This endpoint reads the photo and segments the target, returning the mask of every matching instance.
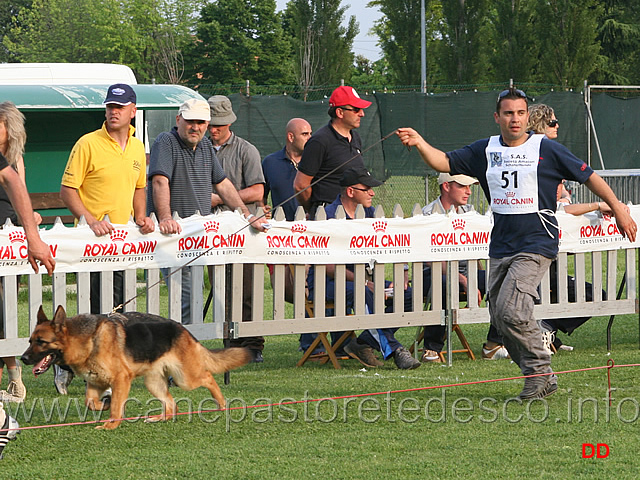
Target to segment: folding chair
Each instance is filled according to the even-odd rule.
[[[348,356],[338,356],[336,354],[344,344],[346,340],[356,338],[355,331],[351,330],[343,333],[333,346],[328,335],[330,332],[319,332],[314,340],[311,344],[305,351],[303,355],[296,365],[299,367],[303,365],[308,361],[318,361],[321,365],[330,361],[336,370],[341,368],[338,360],[352,359]],[[305,288],[305,310],[309,318],[315,318],[314,310],[315,312],[314,302],[308,298],[308,290]],[[315,354],[312,352],[321,344],[325,352]],[[325,310],[335,309],[334,303],[325,303]],[[289,265],[290,270],[293,278],[294,272],[294,265]]]
[[[357,337],[352,329],[343,333],[333,346],[328,336],[329,332],[319,332],[314,340],[304,353],[302,357],[295,366],[299,367],[305,364],[308,360],[317,361],[321,364],[325,364],[330,360],[335,369],[342,369],[337,360],[346,360],[352,358],[348,356],[338,356],[336,353],[347,339],[354,339]],[[306,298],[305,301],[305,309],[309,317],[314,317],[314,302]],[[324,352],[315,354],[313,352],[321,343],[324,348]],[[333,309],[333,304],[325,304],[326,309]]]
[[[452,333],[456,334],[462,346],[462,349],[452,349],[452,353],[466,353],[471,360],[475,360],[475,356],[459,324],[456,323],[452,325]],[[418,347],[419,344],[424,338],[425,327],[418,327],[414,343],[409,350],[412,354],[423,350]],[[466,292],[459,292],[459,302],[466,302]],[[427,304],[431,303],[431,290],[430,288],[424,299]],[[441,362],[445,362],[446,358],[442,351],[438,353]],[[441,294],[436,291],[437,296]],[[449,338],[450,342],[453,339]]]

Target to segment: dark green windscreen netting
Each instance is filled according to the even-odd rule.
[[[424,164],[414,148],[412,152],[402,146],[395,135],[382,139],[400,126],[414,127],[434,146],[446,151],[462,147],[478,139],[497,134],[498,129],[493,116],[498,92],[479,92],[466,91],[427,95],[413,92],[383,93],[362,96],[373,103],[365,112],[359,132],[362,137],[365,161],[374,176],[387,182],[378,192],[378,201],[400,203],[405,210],[415,203],[425,204],[425,176],[433,173]],[[284,147],[285,126],[289,119],[299,117],[307,119],[315,131],[328,122],[328,99],[306,102],[285,95],[249,97],[234,93],[230,98],[238,118],[232,128],[235,133],[253,143],[263,157]],[[606,93],[592,94],[592,110],[606,169],[640,168],[639,152],[640,148],[640,98],[620,99]],[[553,107],[560,124],[558,141],[566,146],[578,157],[588,161],[588,118],[582,94],[573,92],[550,92],[530,99],[530,103],[544,103]],[[167,122],[151,121],[148,128],[152,138],[167,127]],[[602,168],[595,147],[595,136],[591,135],[592,150],[590,164],[597,169]],[[169,124],[173,124],[176,112],[159,112],[153,116],[170,115]]]

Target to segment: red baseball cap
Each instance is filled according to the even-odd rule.
[[[366,108],[370,106],[371,102],[361,99],[353,87],[347,86],[340,86],[333,91],[329,100],[329,105],[332,107],[337,107],[349,105],[358,108]]]

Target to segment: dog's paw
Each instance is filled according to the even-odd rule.
[[[121,422],[119,421],[109,420],[95,427],[95,429],[100,430],[113,430],[117,428],[120,424]]]
[[[163,415],[153,415],[155,416],[150,416],[143,421],[146,423],[154,423],[164,421],[166,420],[166,417]]]

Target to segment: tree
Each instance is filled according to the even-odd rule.
[[[124,63],[138,58],[133,27],[129,22],[121,22],[122,11],[118,0],[33,0],[31,7],[25,7],[20,11],[17,21],[4,38],[3,44],[17,60],[24,62],[39,62],[45,60],[51,62],[89,62]]]
[[[163,82],[176,83],[180,81],[182,69],[181,50],[190,40],[195,24],[195,13],[206,0],[35,0],[27,2],[22,0],[26,4],[15,18],[3,41],[3,46],[13,59],[24,62],[90,62],[126,64],[132,68],[140,82],[149,82],[153,79]]]
[[[275,0],[218,0],[206,5],[201,11],[197,29],[197,36],[188,53],[192,78],[201,83],[210,84],[238,84],[248,80],[255,84],[284,84],[292,81],[292,67],[290,59],[291,46],[282,29],[280,14],[276,13]]]
[[[364,87],[381,90],[388,86],[395,85],[391,80],[394,76],[391,71],[390,63],[384,57],[374,62],[361,55],[356,55],[355,64],[351,76],[350,85],[359,90]]]
[[[441,2],[444,21],[442,32],[442,61],[444,65],[444,72],[451,83],[466,84],[486,82],[493,77],[488,59],[490,46],[487,41],[491,39],[490,26],[486,15],[489,5],[489,0],[445,0]]]
[[[0,3],[0,62],[9,62],[13,60],[11,52],[4,46],[3,41],[6,34],[8,33],[12,26],[15,26],[18,20],[18,15],[22,8],[31,7],[32,0],[15,0]]]
[[[636,0],[621,2],[617,0],[606,0],[602,2],[604,11],[598,22],[598,34],[597,38],[601,46],[601,51],[594,71],[589,79],[589,83],[612,84],[637,84],[640,80],[640,1]]]
[[[359,30],[354,16],[350,16],[346,28],[341,25],[346,8],[340,6],[341,0],[292,0],[287,4],[285,24],[291,36],[296,47],[293,52],[296,75],[299,85],[309,88],[309,68],[314,70],[312,79],[315,85],[324,85],[337,84],[342,80],[349,81],[354,57],[352,50],[353,46],[353,41]]]
[[[566,88],[579,88],[595,69],[600,49],[597,39],[597,20],[603,13],[602,5],[593,0],[548,0],[544,2],[536,2],[535,30],[540,48],[539,76],[543,82],[558,84]]]
[[[489,14],[494,31],[493,35],[495,48],[491,57],[492,69],[495,75],[494,79],[498,81],[506,81],[510,79],[515,79],[520,81],[533,80],[532,75],[538,60],[538,43],[534,35],[533,17],[534,13],[532,3],[525,0],[494,0],[492,9]]]
[[[374,0],[368,3],[367,7],[378,7],[384,16],[374,24],[373,31],[379,38],[381,48],[394,74],[393,82],[402,85],[416,85],[420,83],[421,75],[421,44],[420,40],[421,20],[421,9],[420,2],[413,0]],[[432,1],[426,0],[428,12],[427,17],[433,18],[430,13]],[[432,31],[427,37],[432,37]]]

